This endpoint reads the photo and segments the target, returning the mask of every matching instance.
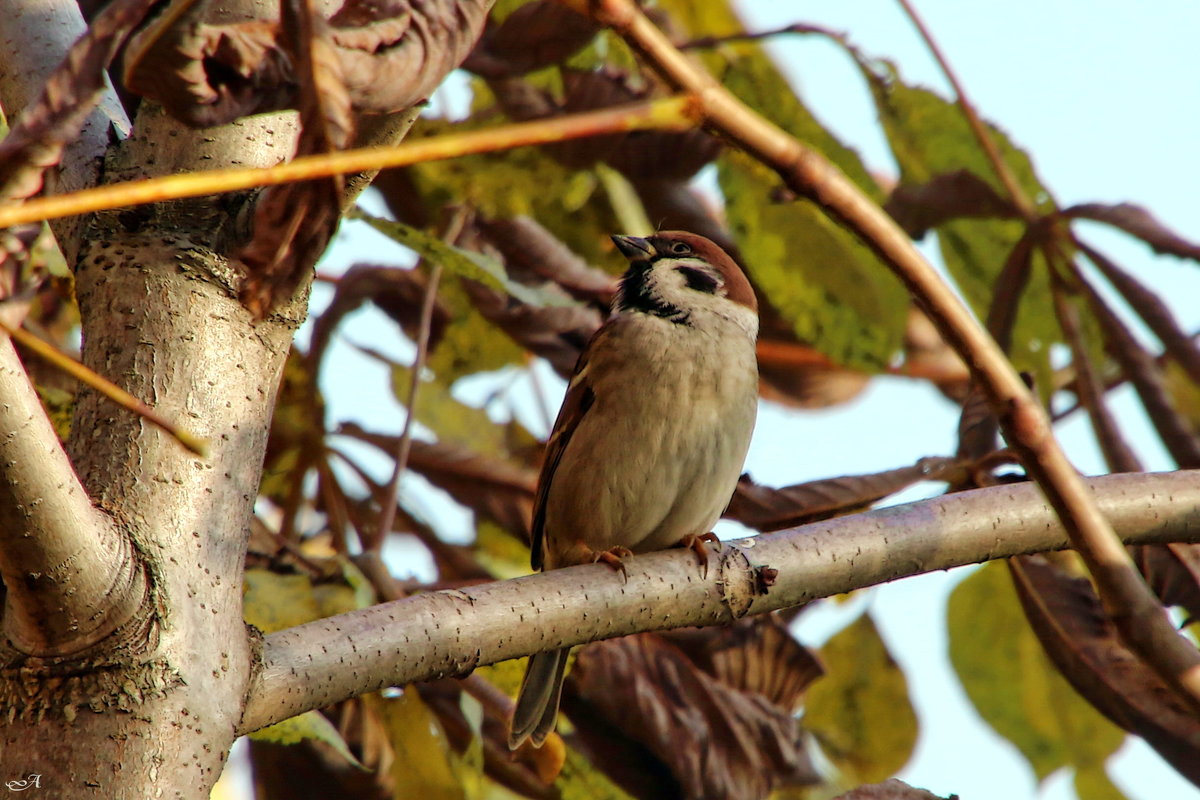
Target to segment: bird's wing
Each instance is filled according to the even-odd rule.
[[[563,402],[546,446],[544,462],[540,474],[536,493],[531,536],[531,564],[534,569],[541,570],[545,560],[545,520],[547,499],[556,470],[573,435],[596,400],[589,372],[589,354],[598,340],[608,335],[609,325],[604,325],[594,334],[577,362]]]

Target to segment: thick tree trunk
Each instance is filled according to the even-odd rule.
[[[237,199],[221,197],[113,212],[94,219],[79,249],[76,288],[82,316],[84,363],[211,443],[211,456],[199,458],[157,429],[89,390],[79,396],[69,449],[76,472],[94,502],[111,520],[132,557],[134,576],[113,587],[113,597],[140,591],[132,613],[108,636],[68,652],[8,649],[0,689],[10,701],[0,749],[0,773],[7,779],[39,773],[41,787],[57,798],[205,798],[219,775],[239,723],[254,662],[253,643],[241,618],[241,568],[278,380],[305,303],[306,288],[269,319],[255,324],[237,300],[238,273],[225,256],[245,233],[236,229]],[[214,131],[190,131],[147,105],[139,112],[135,137],[115,148],[106,171],[107,181],[229,165],[270,165],[290,156],[294,141],[294,115],[265,116]]]

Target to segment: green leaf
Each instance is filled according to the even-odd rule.
[[[772,171],[740,153],[727,153],[718,160],[718,175],[726,200],[726,215],[751,276],[803,342],[809,343],[843,366],[872,371],[883,370],[901,345],[909,303],[904,288],[862,243],[806,200],[782,205],[768,200],[779,181]]]
[[[1094,781],[1096,769],[1102,774],[1104,760],[1121,744],[1125,735],[1076,693],[1049,661],[1025,619],[1004,564],[994,563],[982,566],[956,587],[947,605],[951,661],[971,701],[987,723],[1025,755],[1040,781],[1062,766],[1073,765],[1078,769],[1077,779]]]
[[[386,220],[357,209],[349,216],[366,222],[380,232],[426,259],[440,264],[448,271],[461,277],[472,279],[504,292],[527,304],[541,307],[566,303],[560,294],[541,290],[510,280],[503,264],[480,253],[452,246],[436,236],[400,222]]]
[[[540,148],[524,147],[506,151],[418,164],[410,168],[415,187],[426,207],[438,208],[454,204],[468,203],[488,218],[508,218],[525,215],[533,217],[579,255],[595,263],[617,263],[608,236],[618,224],[595,176],[588,170],[568,169],[553,159]],[[485,127],[486,123],[474,119],[455,123],[421,120],[407,140],[435,135],[452,129],[457,132]]]
[[[288,745],[296,744],[305,740],[313,740],[323,742],[331,747],[349,762],[360,769],[366,769],[355,757],[334,725],[322,714],[315,709],[251,733],[247,736],[253,740]]]
[[[354,564],[347,559],[339,556],[336,561],[340,569],[343,581],[323,581],[313,587],[313,596],[322,618],[360,609],[376,604],[377,600],[375,591],[366,577]]]
[[[922,185],[936,176],[966,170],[987,183],[1002,197],[1009,196],[958,106],[927,89],[906,85],[893,65],[885,61],[869,61],[853,52],[871,89],[883,128],[901,173],[902,184]],[[944,263],[971,307],[981,319],[987,316],[997,277],[1024,230],[1024,223],[1016,220],[965,219],[949,222],[936,228]],[[1033,371],[1041,387],[1050,386],[1050,345],[1061,340],[1053,309],[1046,265],[1040,252],[1035,252],[1030,282],[1023,296],[1013,338],[1012,360],[1018,369]],[[1036,174],[1031,160],[1001,129],[988,125],[990,137],[1024,193],[1036,204],[1039,211],[1048,214],[1056,205]]]
[[[910,758],[918,736],[918,722],[910,701],[906,679],[892,658],[869,615],[864,615],[831,639],[821,650],[821,658],[826,668],[826,675],[814,683],[808,694],[803,724],[817,737],[825,753],[851,784],[880,782],[897,772]]]

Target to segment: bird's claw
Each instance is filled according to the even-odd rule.
[[[626,567],[624,563],[624,559],[632,556],[633,552],[628,548],[621,546],[616,546],[610,549],[595,552],[593,558],[593,562],[602,562],[621,572],[623,578],[627,580],[628,576]]]
[[[711,543],[719,543],[719,539],[712,531],[701,535],[691,534],[686,535],[679,541],[678,546],[692,550],[697,556],[701,572],[702,578],[707,578],[709,554],[706,544]]]

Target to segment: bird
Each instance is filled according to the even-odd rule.
[[[665,231],[646,237],[613,234],[612,241],[629,262],[613,302],[612,313],[588,342],[578,360],[550,436],[536,490],[531,533],[531,565],[537,571],[602,561],[624,571],[624,558],[677,545],[694,548],[707,565],[704,541],[716,541],[710,530],[726,508],[742,471],[757,413],[758,377],[755,346],[759,327],[756,296],[743,270],[720,246],[700,235],[681,231]],[[538,748],[555,728],[569,648],[531,655],[519,692],[510,727],[509,748],[517,750],[527,739]]]

